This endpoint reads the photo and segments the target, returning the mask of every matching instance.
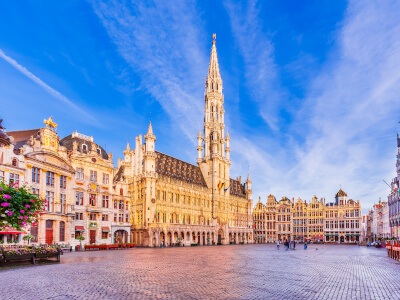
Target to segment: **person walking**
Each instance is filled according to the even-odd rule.
[[[289,246],[290,250],[292,247],[292,241],[290,239]]]
[[[296,242],[296,240],[294,240],[293,243],[293,250],[295,250]]]
[[[307,242],[304,242],[304,250],[308,249],[307,248]]]
[[[279,250],[280,245],[280,241],[278,239],[277,241],[277,249]]]

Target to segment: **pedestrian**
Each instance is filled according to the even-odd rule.
[[[294,240],[293,243],[293,250],[295,250],[296,242],[296,240]]]
[[[289,247],[291,250],[292,246],[292,241],[290,241],[289,243]]]
[[[277,249],[279,250],[280,245],[280,241],[278,239],[277,241]]]
[[[307,248],[307,242],[305,242],[304,245],[304,250],[308,249]]]

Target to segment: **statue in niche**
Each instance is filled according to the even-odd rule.
[[[78,149],[78,144],[75,140],[73,143],[73,151],[77,151]]]

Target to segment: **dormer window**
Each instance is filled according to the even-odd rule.
[[[97,154],[101,155],[99,154],[101,154],[101,149],[99,148],[97,148]]]
[[[87,151],[87,145],[83,144],[82,146],[82,150],[85,154]]]
[[[12,166],[18,167],[18,162],[16,158],[12,159]]]

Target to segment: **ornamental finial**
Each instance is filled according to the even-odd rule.
[[[216,38],[216,34],[214,32],[213,36],[213,40],[215,43]]]

